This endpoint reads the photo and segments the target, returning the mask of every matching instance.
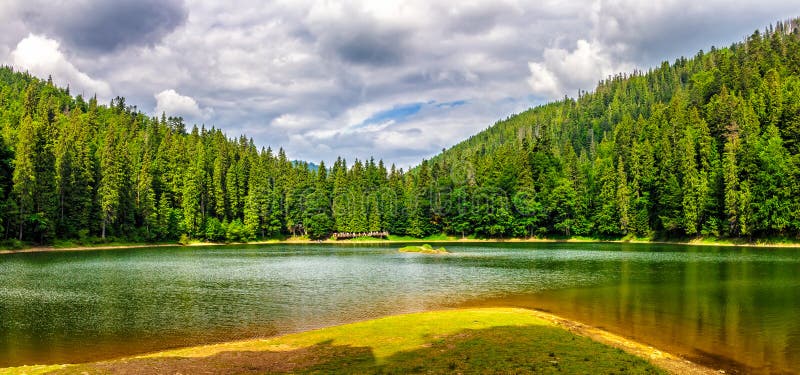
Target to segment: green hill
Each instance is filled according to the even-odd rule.
[[[800,231],[800,169],[800,37],[797,18],[754,33],[746,40],[726,48],[714,49],[643,72],[615,76],[601,82],[593,92],[537,107],[501,122],[438,155],[418,171],[434,169],[438,175],[451,179],[452,195],[471,199],[458,199],[448,225],[451,232],[459,232],[459,228],[471,228],[487,235],[553,234],[616,237],[632,234],[639,236],[718,236],[740,237],[797,236]],[[461,215],[487,203],[487,207],[480,220]]]

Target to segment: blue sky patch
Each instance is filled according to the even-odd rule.
[[[390,109],[378,112],[369,117],[356,127],[357,128],[363,127],[368,125],[385,123],[389,121],[402,122],[421,111],[425,107],[432,107],[445,109],[449,109],[461,106],[467,104],[467,99],[447,102],[438,103],[435,101],[419,102],[397,105]]]
[[[407,104],[398,105],[388,110],[377,112],[363,122],[359,127],[374,124],[378,124],[390,121],[394,121],[396,122],[401,121],[419,112],[426,103],[419,102]]]

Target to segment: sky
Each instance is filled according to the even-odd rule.
[[[117,95],[147,114],[184,116],[187,123],[219,127],[231,138],[245,133],[259,146],[283,147],[290,158],[314,162],[373,157],[404,167],[413,166],[506,117],[551,100],[577,95],[578,90],[592,90],[600,79],[616,73],[643,70],[717,46],[727,46],[776,21],[800,16],[797,0],[764,0],[757,2],[733,0],[626,0],[516,1],[512,0],[406,1],[385,0],[339,1],[65,0],[5,0],[0,3],[0,63],[69,86],[72,94],[96,95],[104,104]]]

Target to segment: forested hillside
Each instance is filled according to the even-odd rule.
[[[753,34],[744,42],[698,54],[692,59],[680,58],[671,65],[665,62],[658,69],[613,77],[601,82],[594,92],[538,107],[503,121],[434,158],[429,164],[441,175],[456,178],[452,181],[438,179],[439,186],[450,184],[453,196],[476,198],[457,201],[444,226],[449,232],[474,231],[484,235],[577,235],[611,237],[630,235],[646,237],[720,236],[748,238],[773,236],[796,237],[800,234],[800,23],[796,19]],[[464,212],[481,213],[465,218]],[[482,212],[484,206],[494,210]]]
[[[283,151],[260,148],[245,136],[230,138],[217,128],[187,128],[180,117],[149,117],[117,97],[108,106],[70,95],[68,90],[9,68],[0,68],[0,237],[9,242],[49,243],[56,239],[154,241],[173,241],[182,237],[218,241],[240,241],[303,234],[322,239],[333,232],[386,231],[418,237],[439,233],[492,237],[574,235],[606,237],[673,237],[696,236],[735,237],[799,237],[800,233],[800,25],[796,19],[755,33],[742,43],[662,64],[658,69],[605,79],[593,92],[541,106],[504,120],[405,173],[381,162],[337,160],[330,169],[321,162],[317,168],[288,160]]]
[[[67,90],[9,68],[0,70],[0,123],[2,130],[0,141],[0,197],[2,201],[0,223],[4,239],[46,244],[54,239],[156,241],[178,240],[180,236],[218,241],[240,241],[307,232],[314,238],[324,237],[335,229],[361,231],[386,227],[392,215],[379,213],[377,189],[393,187],[403,194],[403,174],[393,168],[390,174],[382,163],[356,161],[348,170],[344,161],[337,161],[329,171],[322,162],[318,167],[288,160],[282,150],[259,149],[244,136],[230,140],[218,129],[194,128],[188,131],[181,118],[150,118],[125,103],[124,98],[116,98],[107,106],[98,105],[95,99],[72,98]],[[350,203],[349,197],[369,198]]]

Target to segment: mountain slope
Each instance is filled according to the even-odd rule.
[[[800,187],[797,179],[800,148],[800,41],[797,18],[753,34],[743,42],[662,65],[649,71],[617,76],[601,82],[594,92],[541,106],[504,120],[433,158],[430,163],[449,176],[454,192],[465,188],[467,196],[490,191],[497,223],[506,220],[504,211],[529,213],[525,226],[528,233],[609,236],[637,235],[688,236],[703,235],[740,237],[795,236],[800,232]],[[496,228],[497,233],[521,235],[524,231],[512,226],[511,230]],[[464,226],[457,220],[450,227]]]

